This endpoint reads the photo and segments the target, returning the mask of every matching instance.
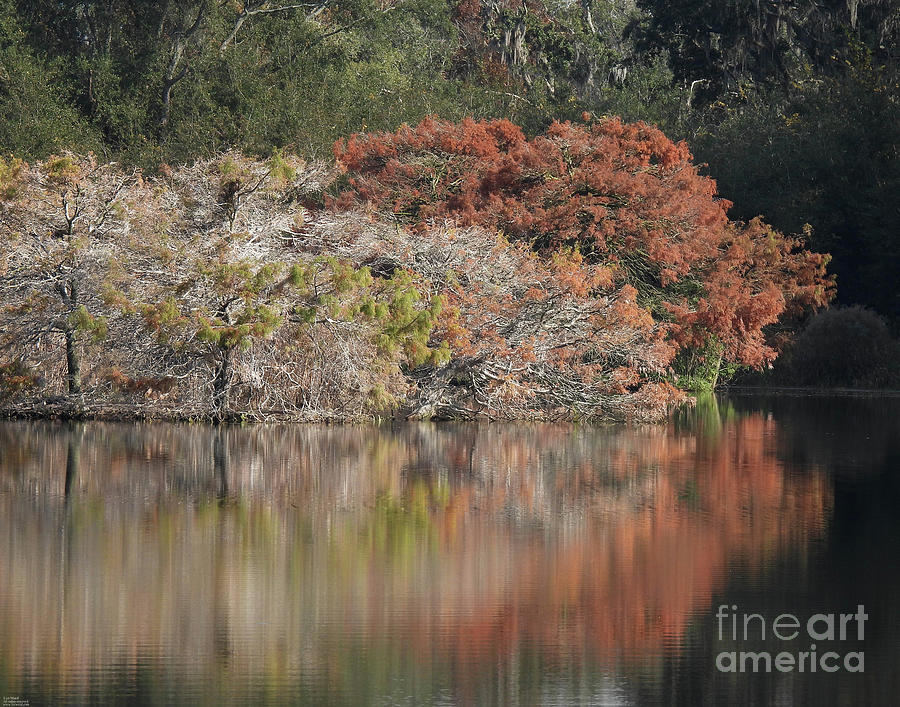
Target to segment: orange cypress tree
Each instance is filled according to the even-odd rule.
[[[506,120],[446,122],[430,118],[414,127],[404,126],[394,133],[356,134],[335,144],[335,157],[348,174],[349,188],[339,195],[333,206],[344,209],[364,202],[420,226],[446,218],[503,232],[509,239],[525,241],[547,257],[562,248],[576,246],[589,261],[610,268],[613,288],[628,283],[638,289],[639,303],[669,325],[669,338],[679,347],[714,351],[726,361],[758,367],[777,356],[763,329],[783,315],[826,304],[833,295],[833,280],[824,272],[829,256],[806,251],[800,238],[787,238],[757,219],[745,224],[728,220],[729,202],[717,197],[715,182],[699,172],[685,143],[673,143],[660,130],[642,123],[624,124],[616,118],[593,121],[586,113],[584,124],[554,122],[543,134],[528,139],[520,128]]]

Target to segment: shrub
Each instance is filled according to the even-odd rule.
[[[868,388],[900,386],[900,342],[893,338],[884,319],[876,313],[859,306],[826,309],[813,317],[792,343],[775,367],[773,379],[780,383],[825,387],[857,387]]]

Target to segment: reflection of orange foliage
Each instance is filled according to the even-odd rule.
[[[664,645],[677,644],[694,612],[706,610],[712,595],[721,588],[730,562],[748,562],[759,567],[772,559],[771,555],[820,534],[830,502],[830,487],[822,475],[787,476],[775,453],[776,423],[756,415],[738,419],[713,440],[675,435],[658,428],[611,433],[604,456],[582,457],[577,465],[558,475],[551,499],[539,485],[549,476],[517,473],[459,485],[446,506],[434,512],[441,531],[442,551],[459,562],[437,582],[439,592],[462,598],[451,610],[441,611],[440,601],[411,607],[409,614],[419,650],[449,639],[448,650],[456,663],[477,666],[487,657],[495,661],[515,645],[536,644],[559,657],[574,646],[585,646],[605,660],[662,654]],[[510,539],[495,553],[516,558],[515,563],[473,576],[466,571],[466,553],[472,550],[470,535],[484,530],[484,513],[505,517],[512,509],[539,519],[552,530]],[[491,456],[487,467],[495,471],[535,468],[536,447],[495,445],[482,452]],[[453,448],[446,457],[463,467],[466,453]],[[375,633],[391,628],[371,616]],[[569,527],[573,512],[580,517]]]
[[[389,654],[413,671],[448,671],[459,699],[475,702],[479,677],[530,648],[549,664],[589,660],[607,665],[660,655],[677,645],[694,613],[707,611],[732,562],[761,567],[787,548],[801,548],[823,530],[831,500],[828,479],[814,471],[788,473],[775,452],[779,429],[773,420],[751,415],[732,419],[706,433],[659,427],[585,429],[565,426],[405,426],[395,429],[274,427],[222,430],[173,426],[88,425],[75,431],[80,462],[67,510],[60,502],[70,433],[18,423],[0,428],[0,513],[8,540],[0,548],[0,633],[6,637],[0,664],[69,677],[68,689],[79,689],[70,675],[86,676],[118,661],[135,667],[150,646],[220,679],[223,660],[236,684],[250,675],[322,674],[337,690],[349,648]],[[215,445],[225,449],[225,467],[213,467]]]

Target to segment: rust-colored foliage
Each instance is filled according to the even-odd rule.
[[[639,293],[638,301],[660,319],[670,321],[669,336],[680,347],[720,343],[726,360],[758,366],[776,357],[762,330],[786,312],[825,305],[832,296],[833,282],[825,273],[828,256],[806,251],[800,239],[785,237],[756,218],[748,224],[728,220],[729,202],[716,196],[716,182],[700,174],[685,143],[673,143],[660,130],[642,123],[624,124],[617,119],[604,119],[589,124],[553,123],[544,134],[528,139],[519,127],[506,120],[445,122],[429,118],[415,127],[404,126],[392,134],[356,134],[335,144],[335,156],[349,174],[350,189],[341,194],[334,205],[342,209],[365,201],[419,225],[450,217],[466,225],[480,225],[532,244],[536,250],[548,256],[564,247],[577,246],[590,262],[607,267],[612,286],[631,283]]]
[[[169,376],[153,377],[133,377],[129,376],[116,367],[112,367],[109,371],[103,374],[102,378],[109,383],[113,390],[120,392],[135,393],[142,395],[147,398],[157,398],[167,395],[175,388],[177,381],[174,377]]]

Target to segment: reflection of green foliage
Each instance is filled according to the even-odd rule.
[[[408,489],[404,498],[400,499],[384,495],[379,498],[372,513],[366,535],[374,548],[378,553],[391,558],[408,558],[415,554],[421,546],[429,546],[434,542],[436,535],[431,513],[429,490],[422,481],[417,481]]]
[[[696,394],[694,404],[682,406],[675,414],[673,421],[677,428],[696,431],[701,438],[711,440],[718,439],[724,428],[724,423],[735,418],[737,414],[733,405],[729,400],[721,398],[711,391],[707,391]]]
[[[716,437],[720,434],[722,427],[722,420],[721,413],[717,396],[711,392],[703,392],[696,395],[696,401],[693,412],[694,414],[694,423],[697,428],[702,430],[705,437]]]
[[[695,479],[692,478],[687,480],[678,495],[679,502],[691,509],[695,510],[699,508],[701,502],[700,489]]]

